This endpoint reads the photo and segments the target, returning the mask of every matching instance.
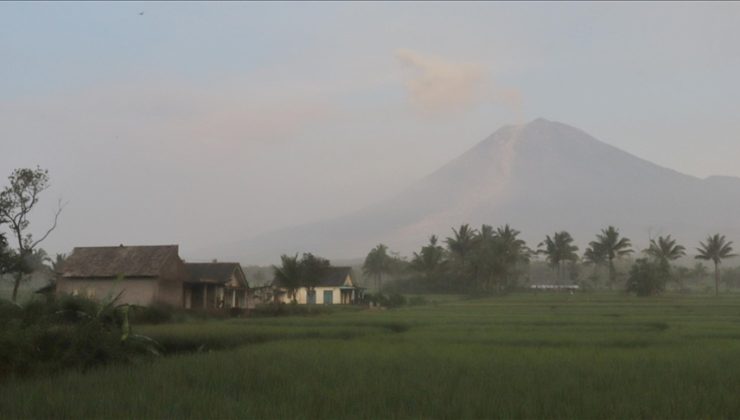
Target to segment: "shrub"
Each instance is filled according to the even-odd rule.
[[[660,293],[664,290],[668,278],[668,274],[664,267],[659,264],[650,261],[646,259],[638,259],[631,269],[626,288],[627,292],[631,292],[641,296],[648,296]]]
[[[80,297],[64,296],[58,299],[33,300],[22,306],[0,301],[0,378],[12,375],[46,374],[65,369],[86,370],[93,367],[110,363],[129,360],[137,354],[156,352],[156,343],[146,337],[131,334],[127,306],[115,306],[115,299],[107,299],[100,303]]]
[[[154,305],[146,307],[142,306],[132,306],[129,315],[131,322],[135,324],[158,324],[170,322],[173,320],[173,308],[162,304],[158,305]]]
[[[425,305],[429,303],[425,297],[423,296],[413,296],[408,300],[408,304],[414,306]]]
[[[366,303],[372,304],[378,306],[389,308],[396,308],[405,305],[407,302],[406,298],[401,294],[395,293],[389,295],[385,295],[381,293],[375,294],[366,294],[364,299]]]
[[[406,298],[402,295],[397,293],[395,294],[391,294],[388,299],[388,307],[391,308],[395,308],[400,307],[406,304],[407,302]]]

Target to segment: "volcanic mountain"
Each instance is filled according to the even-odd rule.
[[[275,261],[281,253],[310,252],[330,258],[355,258],[364,256],[372,246],[382,242],[406,255],[423,245],[432,233],[444,237],[451,235],[451,227],[466,223],[478,227],[483,223],[498,226],[507,223],[522,231],[523,238],[533,247],[547,235],[560,230],[568,230],[582,247],[600,230],[608,225],[615,225],[639,247],[645,246],[651,236],[671,234],[691,250],[709,234],[718,232],[740,241],[740,178],[728,177],[695,178],[651,163],[602,142],[578,129],[561,123],[538,119],[524,125],[504,126],[468,151],[396,196],[352,214],[318,223],[283,229],[225,247],[221,253],[246,262]]]

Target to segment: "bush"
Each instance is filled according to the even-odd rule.
[[[146,307],[144,306],[132,306],[129,316],[132,323],[137,324],[158,324],[170,322],[173,320],[173,308],[162,304],[158,305],[154,305]]]
[[[100,303],[80,297],[64,296],[58,299],[33,300],[22,306],[0,301],[0,379],[12,375],[46,374],[65,369],[85,370],[109,363],[129,360],[134,356],[142,353],[155,351],[156,344],[148,338],[131,334],[127,306],[116,306],[113,298]]]
[[[638,259],[631,269],[626,288],[628,292],[636,293],[639,296],[648,296],[661,293],[665,288],[666,283],[668,279],[668,274],[665,268],[658,264],[645,259]]]
[[[413,296],[408,300],[408,304],[414,306],[424,305],[428,304],[428,303],[427,299],[423,296]]]
[[[375,294],[365,294],[365,302],[378,306],[389,308],[396,308],[404,305],[408,302],[402,294],[394,293],[387,296],[381,293]]]
[[[274,316],[317,315],[330,313],[334,310],[331,305],[323,305],[319,304],[313,305],[300,305],[291,303],[287,304],[281,302],[279,303],[275,303],[259,305],[250,312],[254,316]]]

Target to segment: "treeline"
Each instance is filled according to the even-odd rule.
[[[692,275],[706,275],[706,268],[700,264],[692,269],[674,266],[674,262],[687,255],[686,248],[669,235],[652,239],[648,248],[641,251],[642,256],[633,261],[627,258],[636,252],[629,238],[622,236],[617,228],[610,226],[601,230],[581,254],[572,236],[565,230],[548,235],[534,248],[529,247],[520,237],[521,232],[507,225],[496,228],[484,224],[478,230],[465,223],[457,228],[452,228],[452,235],[442,240],[435,235],[408,260],[391,251],[382,243],[368,252],[362,267],[363,273],[374,285],[376,290],[383,290],[383,281],[393,280],[384,287],[403,292],[501,293],[519,288],[528,283],[533,264],[538,266],[540,256],[555,276],[555,284],[589,283],[581,276],[583,268],[590,268],[590,287],[596,287],[596,280],[605,272],[604,288],[623,289],[641,295],[648,295],[662,292],[668,283],[675,282],[683,289],[683,280]],[[713,262],[714,268],[714,291],[718,295],[721,278],[720,266],[723,260],[734,257],[732,244],[724,235],[714,234],[698,244],[696,259]],[[627,262],[631,263],[626,272],[620,272],[620,268]]]

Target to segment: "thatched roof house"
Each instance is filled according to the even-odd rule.
[[[101,298],[107,295],[117,295],[121,293],[120,302],[141,305],[149,305],[156,302],[177,306],[183,306],[183,285],[188,276],[183,261],[179,258],[177,245],[144,246],[128,246],[120,245],[109,247],[76,247],[69,256],[58,274],[57,289],[58,293],[80,294],[93,298]]]

